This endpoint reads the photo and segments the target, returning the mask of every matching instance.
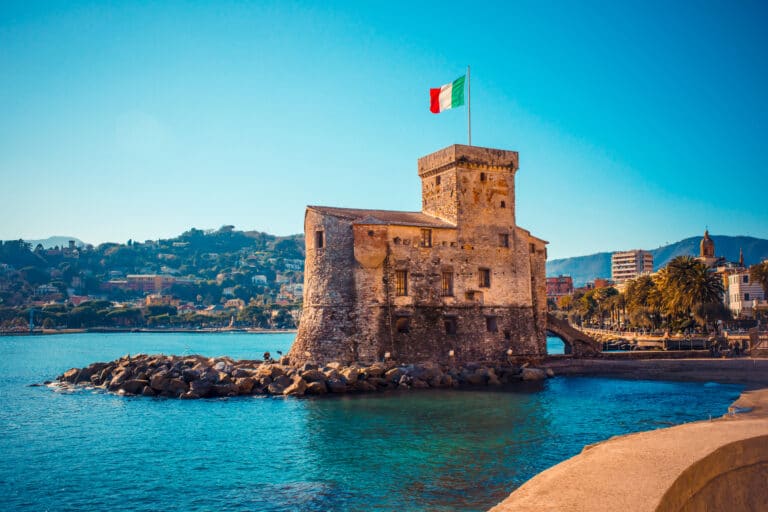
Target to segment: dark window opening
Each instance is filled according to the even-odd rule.
[[[500,207],[502,208],[506,208],[506,204],[505,201],[502,200],[500,203]]]
[[[748,275],[744,275],[743,278],[743,283],[748,283],[749,281],[749,277]]]
[[[322,249],[324,246],[324,231],[322,230],[317,230],[315,233],[315,248],[318,249]]]
[[[443,271],[441,279],[441,296],[454,296],[453,275],[453,271]]]
[[[401,316],[396,318],[396,329],[397,333],[410,333],[410,318],[405,316]]]
[[[511,340],[511,331],[509,330],[504,330],[504,337],[507,341]]]
[[[532,254],[534,254],[536,249],[535,248],[535,244],[533,243],[529,243],[529,252]]]
[[[373,230],[369,230],[368,232],[368,236],[371,237],[375,236],[374,235],[374,231]]]
[[[502,247],[508,248],[509,246],[509,235],[505,233],[501,233],[503,234],[499,234],[499,246]]]
[[[421,229],[421,239],[420,243],[421,247],[432,247],[432,229]]]
[[[479,268],[479,281],[478,286],[481,288],[490,288],[490,282],[491,278],[490,273],[490,269],[484,268]]]
[[[402,242],[401,241],[400,237],[394,237],[393,241],[394,243],[394,244],[398,245]]]
[[[441,176],[436,176],[436,177],[435,181],[436,185],[440,185],[441,183]]]
[[[396,296],[408,296],[408,272],[404,270],[397,270],[396,273]]]
[[[497,322],[497,318],[494,316],[489,316],[487,317],[486,318],[486,324],[487,332],[495,333],[498,332]]]
[[[486,181],[486,174],[483,172],[481,172],[480,175],[480,179],[482,182]]]
[[[444,320],[444,325],[446,334],[453,335],[457,334],[457,323],[456,318],[452,317],[445,317]]]
[[[745,293],[744,295],[744,299],[745,301],[749,301],[750,299],[750,295],[749,293]]]

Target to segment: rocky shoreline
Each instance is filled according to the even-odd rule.
[[[128,355],[110,362],[98,362],[82,368],[73,368],[46,384],[66,388],[91,387],[122,395],[191,399],[258,395],[295,396],[371,392],[390,390],[495,386],[526,380],[542,380],[555,375],[551,369],[522,366],[493,366],[469,363],[458,367],[434,364],[415,364],[405,365],[389,362],[344,365],[334,362],[323,365],[307,363],[299,367],[290,366],[285,358],[279,362],[268,360],[236,360],[226,357],[210,358],[198,355],[184,356],[139,354],[132,356]]]

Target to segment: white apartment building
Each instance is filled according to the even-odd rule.
[[[764,292],[761,285],[756,282],[752,282],[748,272],[740,272],[728,276],[728,288],[726,296],[727,300],[726,304],[732,312],[734,316],[742,316],[751,317],[753,305],[757,302],[764,300]]]
[[[617,284],[621,284],[645,274],[649,274],[653,272],[653,255],[649,251],[639,250],[622,251],[612,253],[611,262],[611,272],[612,280]]]

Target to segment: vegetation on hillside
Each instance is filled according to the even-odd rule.
[[[290,312],[295,311],[300,303],[299,288],[303,282],[304,241],[302,236],[279,237],[255,231],[236,231],[233,226],[224,226],[217,230],[191,229],[172,239],[140,242],[129,240],[124,244],[106,243],[96,246],[72,246],[45,248],[40,244],[34,247],[22,240],[0,241],[0,328],[17,327],[28,324],[30,309],[35,325],[75,328],[103,326],[124,327],[169,326],[173,327],[220,326],[234,322],[239,325],[269,328],[294,327],[295,322]],[[167,277],[170,285],[157,292],[168,297],[173,304],[148,304],[144,300],[149,291],[129,285],[126,280],[130,275],[158,275]],[[238,308],[222,308],[234,300]],[[184,304],[183,312],[176,308]]]

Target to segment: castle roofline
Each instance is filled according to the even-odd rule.
[[[438,218],[427,215],[421,212],[410,212],[383,210],[378,210],[343,208],[308,205],[307,209],[323,214],[345,219],[352,220],[354,224],[367,225],[395,225],[434,228],[439,228],[456,229],[455,225]]]
[[[514,173],[518,167],[518,152],[477,146],[470,146],[458,144],[454,144],[418,159],[418,175],[424,177],[441,172],[446,169],[458,165],[474,168],[493,170],[506,170]]]
[[[526,229],[516,225],[516,229],[523,232],[530,238],[542,243],[546,245],[550,244],[549,243],[548,241],[532,235],[530,231]]]

